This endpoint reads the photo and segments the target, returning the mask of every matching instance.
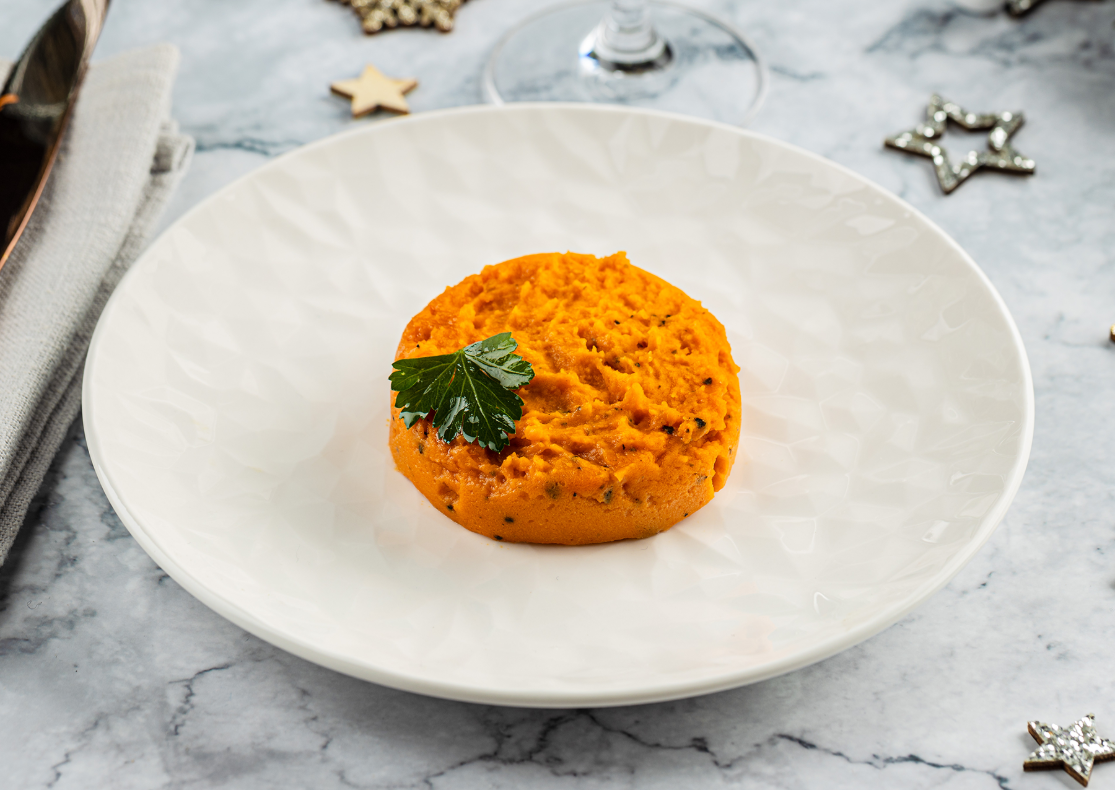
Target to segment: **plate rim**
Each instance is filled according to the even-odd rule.
[[[288,159],[353,136],[370,135],[405,124],[438,122],[460,116],[538,112],[635,115],[717,129],[802,156],[850,178],[903,208],[943,239],[984,286],[1005,322],[1020,361],[1024,402],[1023,426],[1020,449],[1000,496],[982,520],[972,540],[935,575],[893,606],[845,631],[826,638],[808,648],[770,662],[724,672],[701,680],[673,680],[661,683],[613,684],[573,692],[566,689],[505,690],[476,684],[432,679],[362,663],[330,650],[313,647],[264,622],[249,611],[209,589],[168,554],[129,509],[113,481],[96,427],[92,374],[82,376],[82,419],[91,463],[111,505],[138,544],[173,580],[214,612],[266,642],[306,660],[344,674],[393,688],[456,701],[522,707],[565,708],[604,707],[661,702],[713,693],[759,682],[814,664],[854,646],[889,628],[947,585],[989,540],[1017,495],[1029,461],[1035,426],[1035,401],[1032,373],[1024,342],[1009,309],[991,280],[959,243],[923,213],[896,194],[846,166],[808,150],[761,133],[724,123],[659,110],[566,102],[524,102],[499,106],[469,105],[431,111],[392,120],[388,126],[376,123],[354,127],[289,150],[210,193],[163,230],[144,250],[118,284],[97,321],[84,364],[88,372],[96,368],[105,328],[129,281],[151,256],[151,251],[168,234],[232,190],[274,168],[283,167]]]

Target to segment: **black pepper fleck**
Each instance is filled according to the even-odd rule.
[[[703,429],[706,425],[706,423],[701,417],[694,418],[698,428],[699,429]]]
[[[505,518],[504,519],[506,523],[514,523],[514,519],[513,518],[509,516],[505,516]]]
[[[450,505],[447,505],[447,509],[450,511],[453,511],[454,509],[452,504],[448,504]]]
[[[504,540],[503,539],[503,537],[498,535],[495,535],[495,540],[500,541]]]
[[[669,435],[674,435],[674,427],[667,425],[662,426],[662,430]]]
[[[704,382],[705,385],[710,385],[713,383],[713,379],[710,377],[711,378],[706,378]]]
[[[619,325],[620,323],[620,321],[618,320],[614,320],[614,324]]]

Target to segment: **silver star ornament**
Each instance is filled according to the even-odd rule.
[[[1012,16],[1022,16],[1030,11],[1039,4],[1043,0],[1008,0],[1006,6]]]
[[[1018,152],[1010,143],[1010,137],[1025,123],[1022,112],[1008,112],[977,114],[966,110],[934,93],[927,108],[926,121],[913,129],[886,138],[885,143],[888,147],[932,159],[941,188],[948,195],[976,171],[985,167],[1000,171],[1021,174],[1034,174],[1036,167],[1035,162]],[[971,151],[958,162],[952,162],[947,151],[939,142],[945,132],[949,119],[968,130],[980,130],[989,129],[988,150],[981,152]]]
[[[1087,786],[1094,762],[1115,759],[1115,742],[1099,736],[1094,728],[1094,714],[1089,714],[1067,728],[1036,721],[1027,722],[1028,731],[1040,745],[1024,762],[1024,771],[1055,769],[1061,767],[1083,786]]]

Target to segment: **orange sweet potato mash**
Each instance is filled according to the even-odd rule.
[[[466,442],[460,435],[447,445],[425,419],[407,429],[393,406],[389,445],[398,468],[436,508],[469,530],[503,541],[563,544],[588,544],[655,535],[708,503],[725,482],[735,459],[740,430],[741,403],[737,372],[723,326],[701,304],[667,282],[630,264],[623,252],[601,259],[576,253],[531,255],[490,266],[441,293],[410,321],[399,344],[396,359],[451,353],[466,345],[501,332],[512,331],[519,353],[532,364],[536,377],[518,392],[526,404],[509,445],[500,454]]]

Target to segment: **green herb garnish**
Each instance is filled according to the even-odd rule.
[[[448,443],[460,433],[465,439],[497,452],[508,444],[508,433],[514,433],[516,420],[521,419],[523,400],[513,391],[533,380],[534,372],[529,362],[514,353],[517,343],[508,331],[470,345],[452,354],[397,360],[390,378],[392,389],[398,393],[395,403],[407,428],[433,412],[432,423],[441,439]]]

